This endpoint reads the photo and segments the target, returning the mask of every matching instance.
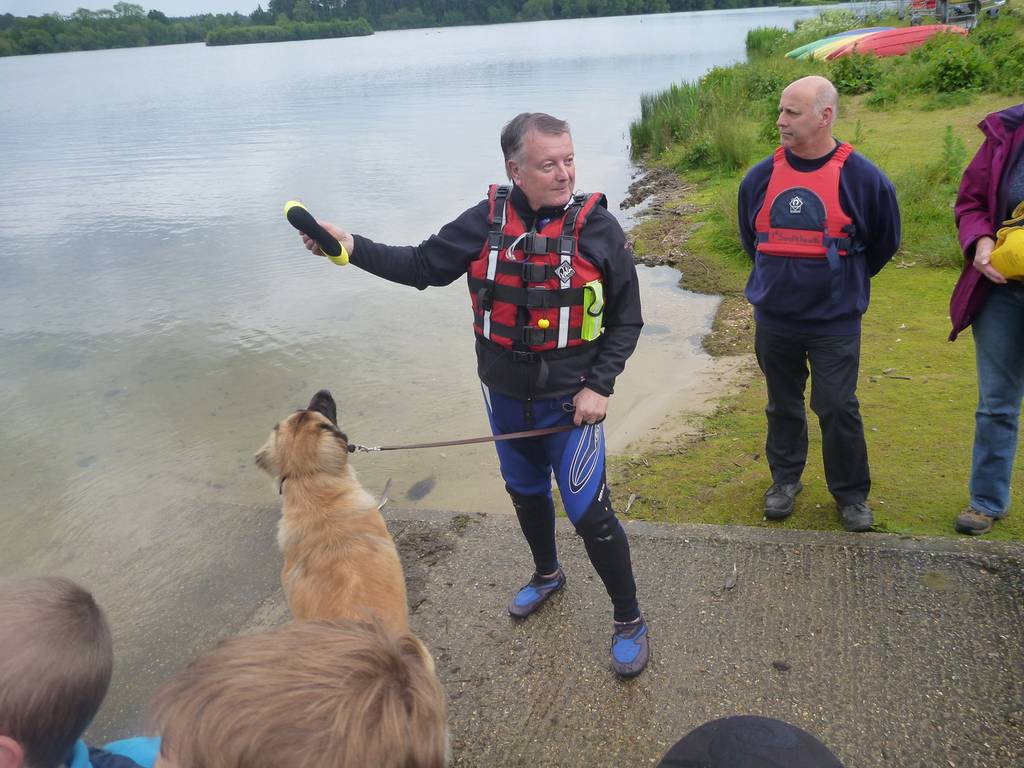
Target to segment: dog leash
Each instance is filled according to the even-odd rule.
[[[430,448],[463,445],[488,442],[495,442],[547,435],[576,429],[578,425],[572,424],[557,426],[503,434],[446,441],[441,441],[412,444],[377,446],[373,447],[350,443],[347,448],[350,453],[361,452],[375,452],[410,449]]]

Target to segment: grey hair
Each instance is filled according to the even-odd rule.
[[[524,112],[517,115],[504,126],[501,132],[500,139],[503,155],[506,162],[512,161],[522,163],[522,155],[526,137],[531,130],[550,135],[570,134],[569,124],[548,114],[540,112]]]

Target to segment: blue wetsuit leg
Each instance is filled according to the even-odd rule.
[[[614,605],[616,621],[630,621],[640,616],[627,537],[612,509],[605,473],[605,449],[603,425],[581,425],[573,430],[545,436],[496,443],[502,474],[515,503],[517,494],[550,499],[552,470],[555,475],[567,515],[583,540],[592,563],[605,585]],[[573,403],[571,397],[532,401],[529,406],[533,418],[527,421],[526,403],[483,389],[493,435],[572,423],[572,413],[565,408]],[[553,511],[531,516],[525,523],[520,504],[516,503],[521,525],[533,551],[539,572],[545,573],[540,564],[546,550],[541,542],[546,541],[550,531],[550,552],[554,553],[554,526]],[[553,559],[544,563],[548,568]],[[537,518],[544,518],[543,526]]]
[[[551,490],[551,468],[541,437],[495,443],[501,468],[522,532],[530,548],[536,573],[543,576],[555,573],[559,568],[555,535],[555,513]],[[537,425],[527,421],[524,402],[489,391],[487,387],[483,387],[483,394],[492,431],[495,435],[532,429]]]

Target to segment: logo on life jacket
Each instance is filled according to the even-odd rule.
[[[555,273],[562,282],[568,282],[576,273],[569,262],[560,264],[555,270]]]
[[[799,215],[804,204],[803,200],[799,196],[795,196],[790,200],[789,207],[790,213],[794,215]]]

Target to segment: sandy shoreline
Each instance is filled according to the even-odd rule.
[[[733,392],[752,376],[755,364],[752,352],[738,345],[735,338],[722,339],[721,326],[734,326],[738,336],[751,321],[749,307],[715,294],[704,294],[716,299],[709,323],[697,331],[693,339],[702,351],[695,368],[683,372],[644,397],[634,397],[628,386],[619,389],[614,398],[619,406],[607,429],[609,451],[614,454],[637,454],[659,450],[677,443],[680,438],[693,438],[700,435],[700,419],[714,412],[723,396]],[[634,226],[627,232],[627,241],[633,245],[638,227],[651,223],[657,225],[659,248],[635,257],[638,266],[667,266],[681,271],[680,286],[691,291],[691,282],[684,271],[688,255],[686,241],[694,226],[692,216],[697,207],[687,201],[687,194],[694,189],[669,168],[642,168],[621,204],[621,209],[639,208]],[[649,382],[644,359],[636,356],[627,363],[632,377]]]

